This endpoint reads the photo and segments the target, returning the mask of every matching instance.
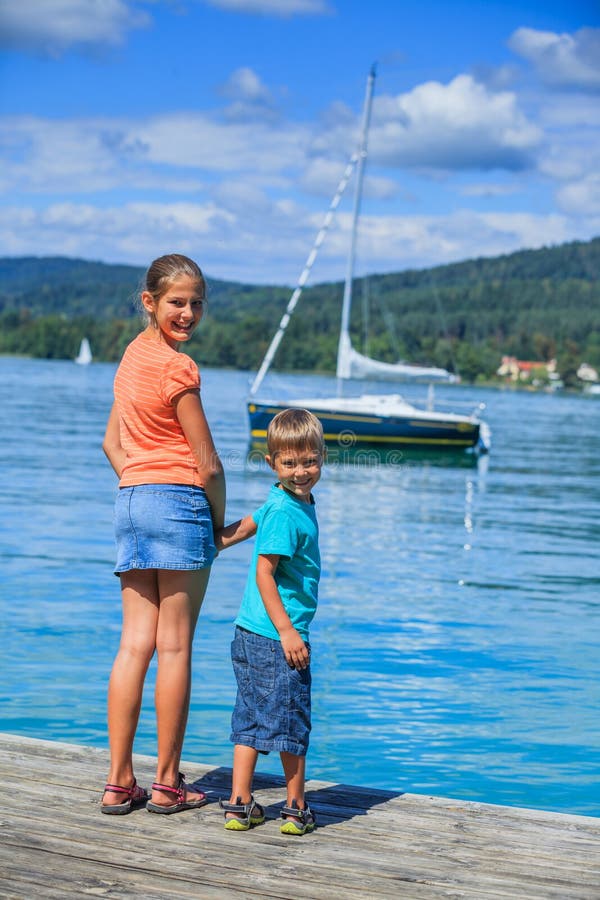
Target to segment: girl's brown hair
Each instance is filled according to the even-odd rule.
[[[205,291],[205,282],[203,274],[200,268],[193,260],[186,256],[178,254],[168,254],[155,259],[151,264],[146,273],[144,290],[151,294],[155,300],[159,300],[173,281],[182,276],[188,276],[202,285],[203,291]]]

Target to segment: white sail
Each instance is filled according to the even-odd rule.
[[[80,365],[87,365],[92,362],[92,354],[90,344],[88,338],[83,338],[81,342],[79,352],[77,356],[74,361]]]
[[[385,381],[455,383],[459,381],[457,376],[442,368],[416,365],[402,362],[394,363],[388,363],[370,358],[356,351],[348,340],[340,343],[338,361],[338,377],[346,379]]]

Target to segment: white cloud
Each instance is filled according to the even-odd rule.
[[[263,121],[275,119],[275,103],[272,94],[253,70],[247,67],[243,67],[234,71],[220,90],[221,94],[232,101],[224,111],[225,117],[231,120],[247,121],[259,119]]]
[[[557,191],[557,201],[560,208],[571,215],[584,216],[600,216],[600,173],[593,173],[582,178],[578,181],[567,184]]]
[[[196,257],[209,275],[259,283],[295,284],[323,216],[309,213],[293,201],[270,204],[258,195],[246,197],[253,206],[250,212],[244,205],[244,191],[234,185],[227,200],[231,209],[219,203],[128,203],[100,209],[91,204],[58,203],[41,210],[22,206],[0,209],[0,251],[2,255],[27,255],[35,248],[36,255],[65,255],[142,265],[171,247]],[[599,222],[598,215],[583,227],[581,223],[560,214],[536,215],[529,213],[479,213],[462,210],[443,216],[363,216],[358,243],[357,273],[395,271],[511,252],[526,247],[532,248],[595,236]],[[310,283],[344,278],[351,217],[348,211],[337,215],[315,265]]]
[[[167,246],[195,255],[211,274],[245,281],[295,283],[359,134],[358,112],[334,101],[315,121],[284,117],[284,90],[267,86],[255,69],[240,65],[221,83],[222,108],[209,111],[179,109],[145,118],[97,116],[76,119],[24,116],[0,117],[0,183],[5,209],[0,214],[0,254],[61,254],[144,264]],[[447,83],[428,81],[403,94],[375,96],[365,182],[359,264],[363,271],[394,271],[595,236],[598,232],[599,114],[588,94],[507,90],[462,74]],[[310,281],[343,278],[348,244],[353,187],[351,183],[317,260]],[[473,198],[474,212],[454,208],[458,197]],[[124,1],[107,0],[105,10],[125,7]],[[390,210],[419,211],[421,215],[390,215]],[[557,212],[535,216],[526,210],[552,210]]]
[[[32,117],[7,117],[0,120],[0,183],[7,189],[41,193],[106,191],[118,187],[132,189],[153,185],[157,189],[189,189],[193,183],[198,183],[198,173],[251,173],[254,178],[271,180],[274,185],[286,170],[301,168],[305,162],[309,132],[298,125],[273,129],[266,123],[219,123],[199,114],[174,113],[143,121],[128,121],[117,119],[87,119],[56,121]],[[173,170],[165,172],[164,166],[170,166]],[[186,178],[181,173],[190,170]]]
[[[94,192],[123,188],[129,191],[154,186],[156,190],[195,190],[208,179],[243,176],[254,186],[293,190],[294,183],[311,194],[331,198],[356,140],[356,116],[353,123],[345,113],[336,115],[337,126],[325,131],[311,123],[276,121],[259,115],[243,120],[223,120],[197,112],[178,111],[143,119],[101,118],[55,120],[22,116],[0,118],[0,152],[3,162],[0,179],[5,188],[29,193]],[[476,170],[518,169],[530,164],[542,133],[519,112],[512,93],[493,94],[467,76],[459,76],[446,86],[432,81],[398,97],[376,98],[369,152],[373,165],[368,168],[364,194],[369,198],[389,199],[400,193],[393,169],[446,173]],[[260,103],[269,101],[271,95],[251,69],[238,69],[227,83],[228,92]],[[547,172],[551,173],[551,150],[546,151]],[[572,179],[577,173],[572,167],[564,176]]]
[[[539,154],[538,170],[542,175],[555,181],[577,181],[595,172],[600,174],[600,143],[598,139],[598,129],[593,127],[575,126],[569,130],[564,128],[549,130],[543,151]]]
[[[560,129],[572,135],[574,128],[600,128],[600,105],[596,97],[588,94],[558,94],[554,91],[551,96],[541,98],[539,105],[538,120],[545,129],[551,128]]]
[[[242,67],[235,70],[223,86],[222,91],[225,95],[236,100],[241,99],[253,102],[271,102],[271,93],[268,89],[262,82],[259,76],[250,67]]]
[[[292,203],[274,204],[261,215],[259,220],[240,205],[236,212],[213,202],[201,203],[154,203],[131,203],[99,208],[91,204],[57,203],[40,210],[22,205],[0,208],[0,255],[28,255],[35,246],[35,255],[64,255],[143,265],[169,248],[195,257],[209,275],[259,283],[293,283],[298,276],[312,238],[312,222]]]
[[[321,15],[331,12],[331,5],[325,0],[204,0],[209,5],[228,11],[250,14],[273,15],[281,17],[291,17],[297,15]]]
[[[299,185],[310,195],[325,197],[332,197],[337,186],[345,170],[346,161],[322,157],[309,159],[300,177]],[[399,190],[397,182],[391,178],[383,176],[376,176],[367,169],[363,189],[363,193],[366,198],[385,200],[398,196]]]
[[[106,190],[121,183],[123,177],[115,163],[115,153],[104,144],[101,128],[90,128],[84,123],[70,121],[58,122],[32,117],[15,117],[0,120],[0,145],[7,150],[2,170],[2,177],[5,189],[11,187],[26,192],[56,193],[61,191]],[[113,141],[117,137],[113,126]],[[125,141],[120,141],[126,151]]]
[[[301,126],[289,125],[282,127],[272,127],[265,121],[221,123],[200,114],[182,112],[160,116],[138,126],[131,133],[131,139],[137,134],[143,135],[146,159],[154,163],[201,168],[215,172],[251,171],[258,173],[279,173],[288,167],[302,165],[310,132]]]
[[[533,248],[560,243],[578,237],[582,233],[574,231],[566,217],[557,214],[537,215],[526,213],[480,213],[467,210],[458,210],[445,216],[366,217],[361,224],[358,257],[365,271],[396,271],[410,267],[427,267],[482,256],[493,256],[515,251],[524,247]]]
[[[0,0],[0,46],[12,49],[30,51],[51,56],[58,56],[71,47],[93,48],[100,51],[107,46],[114,46],[123,43],[130,29],[146,27],[150,22],[149,15],[126,0]]]
[[[428,82],[415,88],[412,92],[394,97],[380,97],[375,100],[370,142],[371,154],[376,161],[396,166],[404,166],[445,171],[467,169],[500,169],[517,170],[531,166],[534,152],[541,139],[543,133],[520,112],[515,94],[506,91],[494,93],[468,75],[459,75],[447,85],[436,82]]]
[[[517,192],[521,189],[515,184],[481,183],[473,183],[459,188],[458,193],[463,196],[478,197],[484,197],[489,198],[507,196]]]
[[[515,52],[532,63],[541,79],[547,84],[565,88],[575,88],[596,90],[600,89],[600,29],[584,28],[572,34],[539,31],[524,27],[516,30],[509,40],[509,46]]]
[[[259,187],[244,181],[230,180],[219,184],[212,193],[213,198],[219,206],[233,212],[237,215],[254,217],[258,215],[265,215],[271,213],[273,205],[267,193]]]

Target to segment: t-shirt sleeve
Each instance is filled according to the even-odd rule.
[[[298,536],[296,527],[290,517],[280,509],[270,509],[266,510],[260,521],[257,536],[257,554],[273,554],[288,558],[292,558],[298,546]]]
[[[171,403],[178,395],[187,390],[198,390],[200,386],[200,377],[197,365],[187,354],[177,354],[164,369],[161,380],[161,391],[167,403]]]

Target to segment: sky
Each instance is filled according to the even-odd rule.
[[[357,146],[367,75],[377,65],[356,264],[356,274],[395,272],[600,236],[600,2],[596,0],[523,0],[512,2],[457,0],[37,0],[0,0],[0,256],[63,256],[145,266],[162,253],[179,252],[193,256],[208,277],[258,284],[296,284],[348,161]],[[343,280],[349,244],[354,186],[351,180],[315,262],[309,283]]]

